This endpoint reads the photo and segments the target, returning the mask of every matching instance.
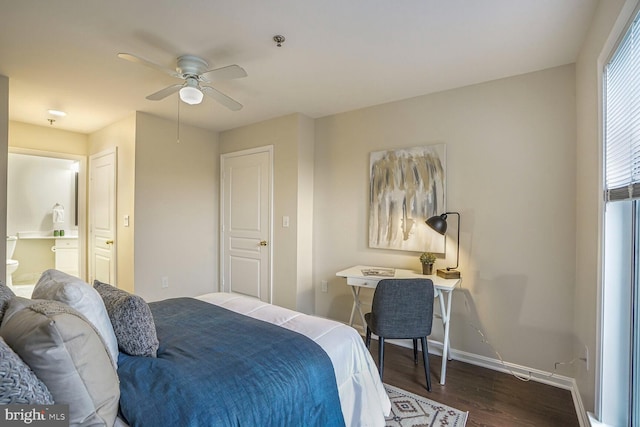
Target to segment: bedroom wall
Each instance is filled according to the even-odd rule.
[[[132,113],[125,118],[89,135],[89,154],[92,155],[117,147],[117,186],[116,209],[117,281],[118,287],[129,292],[134,292],[134,234],[136,225],[134,208],[135,182],[136,114]],[[130,227],[124,227],[123,219],[125,215],[130,215]]]
[[[0,175],[0,235],[6,235],[7,190],[7,171],[8,149],[8,140],[9,112],[8,108],[9,102],[9,78],[0,74],[0,163],[3,172]],[[6,278],[6,262],[4,266],[0,266],[0,278]],[[6,260],[6,244],[4,248],[0,249],[0,253]],[[0,279],[3,284],[5,279]]]
[[[597,357],[598,309],[601,280],[602,194],[602,147],[600,135],[602,131],[601,120],[601,73],[610,50],[638,1],[609,0],[599,2],[597,10],[580,52],[576,65],[577,109],[577,145],[576,149],[577,167],[576,212],[576,286],[574,294],[575,306],[574,328],[576,336],[574,353],[581,352],[585,343],[590,350],[590,359],[595,362]],[[594,411],[595,402],[596,370],[594,362],[589,372],[579,367],[575,367],[573,375],[577,383],[583,405],[587,411]]]
[[[292,114],[220,133],[220,154],[228,153],[262,146],[273,145],[274,149],[273,242],[273,303],[288,308],[311,313],[313,301],[309,293],[312,281],[310,274],[312,259],[308,257],[309,248],[300,248],[302,252],[298,253],[298,244],[300,239],[310,235],[311,221],[306,217],[302,223],[299,216],[304,214],[298,211],[300,204],[313,197],[309,192],[311,170],[302,171],[301,167],[311,167],[309,158],[313,124],[311,119],[301,114]],[[290,217],[290,226],[286,228],[282,227],[282,219],[285,215]]]
[[[313,248],[314,168],[315,122],[306,116],[300,116],[299,125],[298,164],[298,178],[297,229],[297,297],[296,306],[298,311],[310,314],[315,314],[315,292],[313,284]]]
[[[43,123],[43,126],[39,126],[21,122],[9,121],[9,135],[10,147],[21,148],[51,152],[87,156],[89,149],[89,136],[86,134],[58,129],[54,126]]]
[[[180,143],[176,142],[176,121],[161,119],[139,111],[136,116],[135,172],[135,292],[149,301],[182,296],[194,296],[218,290],[218,210],[219,164],[218,133],[180,124]],[[170,287],[162,289],[161,277],[168,277]]]
[[[336,272],[352,265],[363,264],[419,269],[418,253],[373,249],[368,248],[368,226],[369,156],[372,151],[432,144],[446,142],[447,210],[461,212],[460,269],[462,273],[462,288],[454,291],[451,348],[496,359],[496,354],[484,343],[473,327],[482,328],[487,338],[508,362],[549,371],[553,370],[554,362],[573,359],[573,303],[575,283],[575,95],[575,72],[573,64],[555,68],[321,118],[316,121],[314,225],[314,282],[316,286],[316,314],[344,321],[348,320],[353,299],[344,279],[335,277]],[[450,250],[447,261],[437,260],[436,268],[455,264],[455,250]],[[443,328],[435,321],[433,337],[441,340]],[[320,292],[321,280],[329,281],[329,293]]]

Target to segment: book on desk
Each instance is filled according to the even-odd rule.
[[[369,276],[390,277],[394,277],[395,275],[395,269],[391,268],[365,268],[367,269],[362,269],[361,271],[364,276]]]

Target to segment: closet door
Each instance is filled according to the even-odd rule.
[[[221,256],[221,268],[222,290],[251,296],[266,302],[271,302],[271,255],[272,251],[271,238],[272,154],[271,146],[259,149],[226,154],[221,157],[221,225]]]

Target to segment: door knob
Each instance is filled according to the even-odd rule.
[[[114,241],[112,240],[107,240],[105,243],[108,245],[110,245],[114,243]]]
[[[262,246],[267,246],[267,241],[263,240],[261,241],[260,241],[259,245]]]

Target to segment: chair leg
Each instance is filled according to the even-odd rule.
[[[427,386],[427,390],[431,392],[431,383],[430,372],[428,352],[428,346],[426,337],[421,337],[421,340],[423,355],[424,366]]]
[[[417,342],[417,338],[414,338],[413,341],[413,348],[414,360],[414,364],[417,365],[418,363],[418,355]]]
[[[383,377],[384,361],[384,338],[379,336],[379,370],[381,381]]]
[[[371,348],[370,347],[371,337],[371,331],[369,327],[367,327],[366,330],[365,344],[367,349]]]

